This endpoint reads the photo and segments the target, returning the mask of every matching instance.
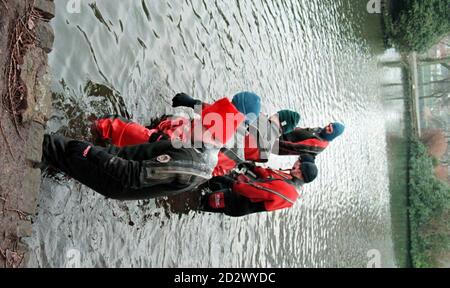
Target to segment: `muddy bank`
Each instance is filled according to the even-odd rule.
[[[41,170],[32,168],[31,161],[41,161],[41,147],[45,125],[51,111],[50,76],[47,60],[47,54],[52,50],[54,35],[48,21],[54,17],[54,2],[49,0],[20,1],[6,0],[0,0],[0,93],[1,97],[0,114],[0,253],[0,267],[22,267],[26,261],[28,252],[27,246],[23,243],[22,238],[31,236],[33,218],[36,212],[37,200],[41,179]]]

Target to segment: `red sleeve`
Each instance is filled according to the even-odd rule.
[[[268,172],[267,174],[267,169],[263,167],[257,166],[253,169],[253,171],[259,178],[264,179],[271,175]]]
[[[219,152],[218,157],[218,161],[212,175],[215,176],[223,176],[227,174],[233,169],[235,168],[237,164],[236,161],[228,157],[225,153],[221,152]]]
[[[112,144],[116,146],[121,147],[140,144],[147,143],[152,133],[152,131],[141,125],[123,118],[114,116],[115,117],[109,117],[103,118],[96,120],[94,124],[97,131],[99,137],[103,140],[110,140]]]

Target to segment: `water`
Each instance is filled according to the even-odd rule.
[[[49,131],[56,131],[80,138],[88,135],[88,116],[117,113],[145,124],[152,117],[173,111],[168,105],[174,94],[183,91],[208,102],[244,90],[253,91],[262,96],[264,113],[273,113],[280,109],[289,108],[301,112],[303,126],[315,127],[336,120],[346,123],[347,131],[318,158],[319,178],[302,189],[303,195],[293,208],[283,211],[253,215],[237,219],[191,211],[186,214],[175,214],[154,200],[126,203],[108,200],[72,180],[44,178],[31,246],[33,250],[28,266],[58,267],[67,265],[69,252],[74,248],[80,252],[82,267],[141,267],[365,267],[370,259],[367,254],[372,249],[380,250],[383,267],[395,266],[391,228],[390,201],[386,147],[386,133],[380,85],[382,70],[376,65],[382,42],[378,16],[367,15],[364,1],[188,1],[114,1],[110,0],[82,1],[80,13],[68,13],[65,0],[56,2],[57,16],[52,22],[56,35],[54,50],[49,56],[54,78],[53,84],[55,113],[49,124]],[[295,158],[274,157],[269,164],[275,168],[290,166]]]
[[[386,126],[388,149],[388,162],[391,198],[392,234],[394,242],[394,248],[396,256],[396,264],[401,267],[411,267],[410,242],[408,212],[408,168],[409,146],[409,131],[412,131],[410,113],[409,108],[410,90],[408,78],[408,74],[404,68],[398,67],[383,67],[382,92],[385,98],[385,104]],[[383,57],[383,61],[394,61],[398,60],[395,54],[389,51]]]

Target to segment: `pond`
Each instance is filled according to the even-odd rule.
[[[243,91],[254,91],[262,97],[264,112],[269,114],[285,108],[296,110],[302,115],[301,126],[314,127],[326,125],[331,121],[340,121],[346,124],[346,132],[318,157],[319,177],[302,189],[302,196],[293,208],[271,213],[262,213],[241,218],[234,218],[191,211],[176,213],[160,201],[120,202],[106,199],[78,183],[63,177],[43,177],[37,218],[34,224],[34,236],[29,241],[32,248],[29,266],[50,267],[66,266],[73,251],[78,253],[81,267],[366,267],[374,252],[379,253],[382,267],[396,266],[391,224],[391,204],[385,119],[386,113],[381,87],[383,71],[377,63],[384,52],[380,16],[368,14],[364,1],[337,0],[317,1],[188,1],[165,0],[120,1],[114,0],[80,1],[80,7],[67,7],[67,1],[56,2],[57,15],[52,23],[56,36],[54,49],[50,56],[52,70],[54,115],[49,123],[48,132],[58,132],[78,138],[88,138],[88,118],[92,115],[119,114],[141,123],[148,123],[151,118],[166,113],[181,112],[170,107],[171,99],[177,92],[185,92],[208,102]],[[273,157],[269,164],[272,168],[289,167],[295,158]]]

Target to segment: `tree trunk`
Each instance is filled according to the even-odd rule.
[[[449,83],[450,85],[450,77],[447,77],[447,78],[439,80],[431,81],[423,83],[420,84],[423,86],[428,86],[434,84],[440,84],[439,86],[446,84],[448,84],[444,86],[446,87]]]

